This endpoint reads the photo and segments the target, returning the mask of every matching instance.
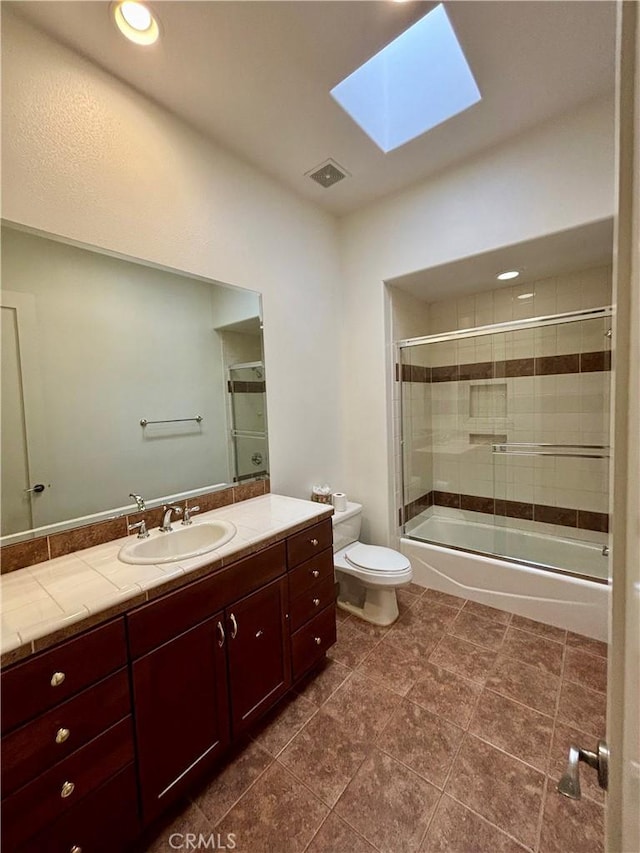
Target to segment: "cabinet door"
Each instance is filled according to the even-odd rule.
[[[287,596],[286,578],[283,578],[244,598],[226,610],[232,725],[234,736],[245,730],[286,692],[290,684],[290,668],[289,637],[286,608]]]
[[[229,742],[228,691],[222,614],[217,614],[135,661],[132,670],[139,768],[143,813],[145,824],[165,809],[169,802],[179,796],[195,777],[215,763]]]

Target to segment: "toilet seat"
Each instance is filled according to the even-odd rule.
[[[412,581],[412,569],[410,561],[400,553],[391,549],[380,546],[371,546],[356,542],[345,547],[334,554],[334,567],[338,570],[356,577],[368,587],[399,587]]]
[[[409,560],[399,552],[382,546],[374,546],[357,543],[354,547],[350,548],[345,554],[346,561],[357,569],[363,569],[370,572],[379,571],[389,574],[406,572],[410,565]]]

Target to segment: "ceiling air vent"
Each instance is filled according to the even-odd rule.
[[[332,159],[328,159],[323,163],[305,174],[326,189],[332,186],[344,178],[348,176],[348,172]]]

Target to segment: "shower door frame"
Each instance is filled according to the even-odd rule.
[[[603,579],[574,571],[532,562],[500,554],[475,551],[471,549],[413,537],[406,530],[405,508],[406,486],[405,463],[405,444],[404,435],[405,425],[402,350],[424,345],[454,341],[527,329],[534,329],[591,319],[613,317],[613,308],[610,306],[595,308],[502,322],[471,328],[405,339],[395,342],[393,351],[394,355],[394,364],[398,365],[400,388],[399,402],[400,430],[396,438],[400,452],[400,483],[401,505],[397,510],[401,530],[400,536],[440,547],[486,557],[492,557],[532,568],[602,584],[608,584],[608,578]],[[610,445],[598,446],[598,449],[610,451]]]

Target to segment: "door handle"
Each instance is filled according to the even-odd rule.
[[[25,493],[34,493],[38,494],[42,493],[45,489],[45,484],[38,483],[32,487],[24,490]]]
[[[216,626],[218,631],[219,636],[218,643],[219,647],[223,647],[225,640],[225,633],[224,628],[221,622],[222,621],[218,621]]]
[[[573,799],[581,799],[581,792],[579,774],[579,762],[584,762],[597,771],[599,784],[604,790],[608,789],[609,748],[604,740],[599,740],[595,752],[570,745],[567,769],[557,785],[557,789],[560,794]]]
[[[230,620],[232,625],[231,636],[232,640],[236,638],[238,630],[238,624],[235,616],[232,612],[230,615]]]

